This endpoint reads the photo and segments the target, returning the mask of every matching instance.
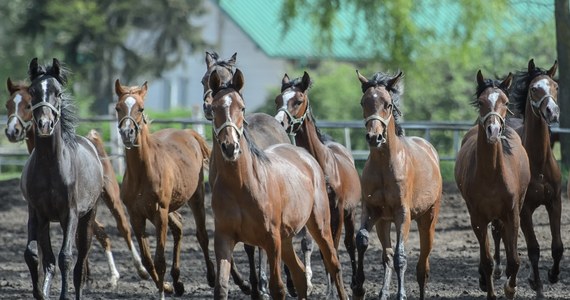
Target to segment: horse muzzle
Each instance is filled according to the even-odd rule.
[[[226,160],[234,162],[238,159],[241,153],[240,145],[239,143],[227,142],[220,142],[220,146],[222,151],[223,156]]]
[[[373,147],[377,148],[381,146],[382,144],[386,143],[386,138],[381,134],[379,134],[368,132],[365,137],[367,142],[368,142],[369,147]]]
[[[9,125],[5,130],[5,134],[8,139],[11,143],[19,142],[25,139],[25,131],[19,126],[11,126]]]
[[[120,128],[119,131],[121,138],[122,141],[124,145],[127,149],[129,149],[136,146],[136,142],[137,134],[136,129],[128,127],[130,128]]]
[[[38,136],[43,137],[48,137],[52,135],[55,127],[55,121],[51,119],[41,117],[43,118],[38,119],[36,123],[37,128],[36,129]]]
[[[487,141],[490,144],[495,144],[500,141],[501,138],[502,128],[500,124],[492,123],[486,127],[486,131]]]
[[[544,113],[544,117],[548,124],[557,123],[559,122],[560,109],[558,105],[557,105],[552,101],[551,100],[545,108]]]

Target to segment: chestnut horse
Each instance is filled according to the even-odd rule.
[[[246,116],[246,121],[250,138],[260,149],[265,149],[272,145],[289,142],[287,135],[279,123],[271,116],[264,113],[253,113]],[[260,248],[259,255],[259,276],[255,266],[255,248],[244,243],[244,246],[250,267],[250,280],[253,291],[247,282],[243,280],[232,259],[232,263],[231,274],[235,283],[247,294],[251,294],[251,299],[259,299],[262,293],[267,295],[267,277],[266,273],[267,257]],[[206,119],[212,120],[211,102],[213,98],[209,83],[210,74],[215,70],[223,85],[230,85],[234,72],[237,54],[236,52],[227,60],[220,59],[217,53],[212,53],[206,52],[205,60],[207,69],[201,81],[204,89],[204,104],[203,108]],[[210,167],[209,172],[210,184],[214,182],[216,169],[212,158],[210,161]],[[294,288],[287,269],[285,269],[287,276],[287,285],[292,296],[295,296]],[[303,249],[308,248],[309,241],[306,237],[302,240]],[[312,241],[310,241],[311,247],[312,250]]]
[[[327,271],[331,274],[341,299],[347,299],[342,280],[341,267],[334,246],[330,229],[330,215],[324,175],[316,160],[304,149],[288,144],[279,144],[263,150],[257,148],[249,138],[249,132],[245,124],[245,103],[240,93],[243,87],[244,81],[241,71],[237,68],[230,84],[223,84],[216,70],[210,76],[209,85],[212,90],[213,99],[212,103],[214,143],[212,155],[217,174],[212,189],[212,206],[215,222],[215,249],[218,274],[214,294],[215,299],[227,299],[228,295],[227,285],[234,246],[238,242],[259,246],[267,252],[270,268],[270,292],[273,299],[285,299],[285,291],[281,278],[281,258],[290,269],[299,299],[307,299],[307,285],[304,267],[294,251],[292,239],[305,225],[320,248]]]
[[[380,299],[388,299],[392,268],[396,271],[398,282],[397,299],[406,298],[404,284],[404,275],[407,265],[406,254],[404,245],[407,240],[412,220],[416,220],[420,238],[420,255],[417,266],[417,279],[420,290],[420,299],[424,299],[425,287],[429,272],[429,255],[431,251],[439,212],[442,192],[442,180],[439,167],[439,157],[433,146],[424,139],[417,137],[405,137],[397,119],[400,115],[399,100],[401,94],[400,83],[403,73],[399,72],[395,77],[379,72],[369,79],[357,72],[363,93],[361,101],[365,126],[367,131],[366,137],[370,150],[370,154],[362,172],[361,180],[363,196],[363,204],[360,229],[356,237],[358,253],[358,268],[353,293],[354,299],[360,299],[365,296],[363,265],[364,253],[368,246],[369,232],[374,224],[383,249],[384,282],[380,294]],[[396,249],[392,249],[390,233],[391,223],[395,223],[396,233]]]
[[[471,225],[480,245],[479,282],[481,290],[486,291],[488,299],[496,299],[493,281],[493,261],[489,248],[488,223],[500,224],[500,235],[504,242],[507,260],[506,274],[507,278],[504,287],[504,292],[507,299],[513,299],[516,293],[516,279],[520,264],[520,260],[517,249],[517,244],[520,221],[519,215],[530,178],[529,161],[520,139],[514,130],[505,124],[505,118],[508,111],[508,89],[512,81],[512,74],[502,81],[484,79],[480,69],[477,74],[477,88],[476,97],[472,104],[478,109],[479,115],[477,124],[466,133],[456,159],[455,172],[456,183],[466,203],[471,219]]]
[[[56,259],[52,248],[50,234],[50,222],[58,222],[62,228],[63,236],[57,262],[61,272],[61,284],[60,299],[68,299],[69,287],[69,273],[74,262],[73,249],[75,244],[77,256],[73,273],[73,283],[75,290],[75,298],[80,300],[85,279],[87,258],[93,233],[92,226],[97,210],[97,204],[102,192],[104,183],[102,166],[94,146],[85,138],[75,134],[76,115],[73,106],[73,100],[68,97],[64,91],[67,81],[66,71],[54,57],[51,67],[38,65],[37,57],[30,62],[29,70],[30,82],[31,108],[35,130],[35,146],[23,169],[20,184],[22,193],[28,204],[28,239],[24,256],[30,272],[34,299],[49,299],[50,288],[55,272]],[[37,248],[41,249],[42,268],[44,276],[42,290],[38,283],[39,277]]]
[[[172,288],[177,295],[182,295],[184,291],[179,269],[182,232],[182,216],[176,211],[188,203],[194,215],[197,230],[196,235],[204,256],[207,269],[207,279],[210,286],[214,287],[215,273],[214,266],[209,256],[208,246],[209,241],[205,225],[204,188],[203,178],[204,166],[209,157],[210,151],[204,139],[196,132],[192,130],[164,129],[151,134],[144,111],[144,102],[148,87],[146,82],[141,86],[130,87],[121,85],[118,78],[115,83],[115,91],[118,97],[116,107],[119,131],[126,150],[126,167],[121,190],[121,197],[128,210],[132,227],[139,244],[143,264],[158,288],[159,297],[164,299],[164,292],[172,293]],[[165,249],[168,226],[174,238],[173,261],[171,272],[173,287],[165,283],[164,279],[166,268]],[[156,239],[155,258],[151,259],[150,246],[144,230],[148,219],[156,228]]]
[[[520,215],[521,229],[525,238],[532,271],[528,279],[531,288],[536,291],[539,298],[543,296],[543,288],[539,272],[538,264],[540,256],[540,247],[533,229],[533,213],[539,207],[544,205],[548,214],[552,239],[551,246],[553,264],[548,273],[548,278],[551,283],[559,282],[560,264],[564,250],[560,232],[561,220],[561,192],[562,188],[560,168],[552,151],[549,129],[549,124],[558,122],[560,112],[557,102],[558,85],[554,79],[558,65],[556,61],[548,71],[535,66],[533,58],[528,63],[528,69],[515,74],[513,85],[510,97],[516,108],[523,117],[523,125],[517,129],[530,162],[531,178]],[[499,262],[498,253],[495,261]],[[498,243],[498,236],[494,241]]]
[[[276,97],[275,102],[278,111],[275,117],[283,126],[296,145],[307,149],[318,162],[325,175],[331,213],[331,226],[335,247],[338,252],[343,224],[345,229],[345,236],[344,243],[351,260],[353,285],[356,272],[355,243],[355,210],[360,202],[361,196],[360,178],[355,166],[351,152],[342,145],[333,141],[327,136],[321,133],[315,122],[308,96],[308,92],[312,83],[309,73],[305,72],[303,77],[290,80],[286,73],[282,80],[281,93]],[[305,262],[309,284],[311,275],[310,264]]]
[[[96,131],[94,131],[86,136],[94,145],[97,149],[98,154],[103,166],[105,182],[102,198],[116,220],[118,230],[123,237],[132,255],[134,264],[141,278],[145,279],[149,278],[148,274],[142,265],[139,255],[131,239],[131,230],[121,201],[119,195],[119,186],[116,177],[106,153],[103,147],[102,141]],[[6,104],[8,118],[5,133],[9,141],[13,143],[19,142],[25,140],[28,151],[30,154],[34,148],[34,134],[31,105],[31,96],[28,91],[29,84],[24,82],[14,83],[8,77],[7,85],[10,96]],[[111,274],[110,283],[115,288],[120,275],[115,265],[111,250],[111,240],[104,230],[104,226],[96,220],[92,224],[96,238],[105,250]]]

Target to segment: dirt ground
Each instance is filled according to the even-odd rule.
[[[425,296],[430,299],[486,299],[486,294],[479,290],[477,266],[479,259],[479,246],[471,229],[465,204],[452,183],[445,188],[434,248],[431,255],[431,274]],[[27,209],[20,193],[18,179],[0,182],[0,283],[0,299],[32,299],[30,275],[23,258],[26,239]],[[117,290],[108,288],[108,271],[104,253],[98,243],[94,240],[90,255],[92,284],[84,293],[85,299],[152,299],[157,291],[152,281],[143,281],[138,278],[125,243],[120,237],[108,209],[102,203],[97,218],[104,223],[108,233],[113,237],[113,254],[121,276]],[[192,215],[188,207],[182,210],[185,223],[182,256],[181,277],[187,292],[181,297],[188,299],[213,299],[213,289],[207,285],[204,261],[195,236],[195,227]],[[540,267],[546,299],[569,299],[570,273],[566,259],[562,260],[560,283],[550,284],[546,279],[548,269],[552,262],[550,255],[550,233],[545,208],[540,208],[534,215],[535,228],[542,249]],[[365,258],[368,299],[377,299],[383,273],[380,261],[381,253],[379,241],[374,233]],[[405,249],[408,255],[408,268],[406,272],[406,288],[408,299],[418,299],[419,292],[415,277],[415,267],[419,253],[419,240],[415,224]],[[535,295],[526,280],[529,274],[528,260],[523,236],[519,233],[519,251],[522,263],[518,278],[518,299],[532,299]],[[319,255],[317,251],[313,252],[314,290],[310,299],[325,299],[324,269]],[[570,247],[570,219],[568,198],[564,195],[562,229],[563,240],[566,246]],[[345,287],[350,296],[350,277],[351,273],[348,256],[342,245],[340,251]],[[237,244],[234,256],[243,275],[249,274],[242,245]],[[61,242],[61,231],[58,224],[52,224],[52,238],[54,250],[57,256]],[[230,299],[248,299],[234,284],[230,283]],[[59,295],[60,278],[58,273],[52,285],[51,296],[56,299]],[[504,277],[495,281],[496,292],[499,298],[505,298],[502,288]],[[208,196],[207,205],[209,234],[212,238],[213,223]],[[210,252],[213,258],[213,239],[210,240]],[[171,252],[167,252],[167,263],[171,264]],[[171,251],[172,243],[170,238],[167,249]],[[392,292],[395,288],[395,278],[392,282]],[[148,226],[147,232],[154,231]]]

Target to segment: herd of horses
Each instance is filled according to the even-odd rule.
[[[276,116],[259,113],[245,114],[246,103],[241,93],[245,84],[244,74],[236,66],[236,53],[226,61],[207,51],[205,73],[202,80],[205,117],[212,122],[212,145],[192,129],[163,129],[152,133],[144,108],[148,85],[124,86],[117,78],[115,86],[118,129],[125,149],[126,170],[120,188],[100,136],[93,130],[85,138],[75,134],[76,116],[73,101],[66,93],[67,71],[56,58],[51,65],[42,66],[35,57],[29,65],[29,82],[7,82],[9,94],[6,135],[11,142],[26,141],[30,155],[21,175],[21,191],[28,204],[28,237],[24,257],[30,271],[34,299],[48,299],[56,262],[49,235],[51,222],[59,222],[63,230],[63,241],[57,260],[62,280],[60,299],[68,299],[68,276],[74,260],[72,253],[74,245],[78,255],[72,272],[76,300],[81,298],[82,287],[88,276],[88,256],[93,233],[105,249],[111,274],[110,283],[116,287],[119,276],[111,254],[109,238],[96,219],[97,202],[101,197],[116,219],[118,228],[130,251],[139,276],[154,281],[160,300],[168,293],[184,294],[184,286],[180,279],[180,261],[183,220],[178,210],[186,204],[191,208],[196,224],[196,235],[204,256],[208,285],[214,287],[214,299],[227,299],[230,275],[243,292],[256,300],[268,294],[275,299],[285,299],[287,293],[299,299],[308,299],[312,288],[311,254],[316,241],[327,273],[327,297],[347,298],[338,251],[344,227],[344,244],[350,258],[352,298],[365,298],[364,259],[373,225],[382,246],[383,281],[379,299],[389,299],[392,271],[397,275],[397,299],[406,299],[404,276],[407,266],[406,244],[412,220],[417,222],[420,241],[420,254],[416,269],[420,299],[424,299],[430,269],[429,262],[442,196],[442,181],[437,150],[425,139],[405,135],[400,123],[403,73],[391,74],[379,72],[368,78],[357,72],[362,91],[361,104],[369,156],[360,176],[349,150],[318,129],[308,95],[312,82],[308,72],[293,80],[285,73],[281,83],[281,93],[275,98]],[[465,135],[456,160],[455,178],[470,214],[472,228],[480,244],[479,285],[489,299],[496,299],[493,280],[502,277],[500,251],[502,239],[506,254],[504,296],[509,299],[515,298],[520,261],[517,246],[519,226],[524,235],[532,268],[529,285],[542,297],[542,285],[538,270],[540,248],[533,230],[532,215],[537,207],[544,205],[550,219],[553,264],[548,273],[548,281],[558,282],[563,248],[560,233],[561,207],[561,173],[550,146],[549,125],[558,121],[556,63],[548,70],[537,68],[531,58],[526,69],[499,80],[485,79],[480,70],[476,77],[476,96],[472,103],[479,113],[477,121]],[[204,172],[208,172],[214,221],[214,243],[215,263],[210,256],[206,222]],[[245,280],[234,263],[233,252],[237,242],[243,242],[249,263],[249,282]],[[166,265],[165,250],[168,228],[173,236],[172,282],[165,282]],[[147,220],[155,227],[156,243],[154,257],[145,231]],[[297,256],[293,241],[297,235],[302,237],[303,261]],[[492,257],[489,247],[488,227],[491,222],[495,253]],[[356,209],[361,208],[360,229],[355,228]],[[391,237],[392,223],[396,229],[395,246]],[[282,261],[285,265],[286,285],[282,281]],[[512,106],[522,118],[510,116]],[[138,252],[131,239],[132,233],[138,242]],[[260,260],[254,259],[257,246]]]

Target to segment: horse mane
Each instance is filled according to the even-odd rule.
[[[392,113],[395,123],[395,130],[397,136],[404,136],[405,132],[401,124],[400,117],[404,116],[399,109],[400,100],[403,93],[403,83],[400,79],[394,86],[389,86],[388,82],[397,76],[395,75],[390,75],[386,73],[380,72],[376,72],[371,78],[368,82],[362,85],[362,89],[363,93],[370,87],[384,86],[391,96],[394,109],[393,108]]]
[[[317,134],[319,141],[324,144],[325,143],[330,141],[334,141],[335,140],[331,136],[327,134],[322,132],[316,124],[316,121],[312,111],[309,106],[309,110],[307,114],[307,118],[314,124],[315,130]]]
[[[513,78],[513,82],[511,88],[510,99],[514,105],[514,108],[523,116],[525,115],[525,111],[529,86],[531,81],[538,76],[543,75],[547,75],[547,70],[537,67],[536,67],[531,71],[525,70],[521,70],[516,72]]]
[[[505,94],[505,95],[509,96],[509,91],[501,87],[501,80],[485,79],[483,83],[484,84],[478,84],[474,98],[470,103],[473,107],[477,108],[479,107],[478,100],[478,99],[484,91],[488,88],[498,88],[502,90]]]
[[[77,110],[73,99],[66,91],[65,87],[67,83],[67,77],[69,70],[60,64],[59,73],[54,71],[53,66],[45,67],[41,67],[41,71],[37,77],[32,80],[31,87],[36,81],[44,79],[48,76],[52,77],[58,81],[62,86],[61,106],[60,107],[61,111],[59,120],[61,128],[61,132],[63,140],[66,144],[73,148],[77,147],[76,130],[78,120],[77,115]]]

